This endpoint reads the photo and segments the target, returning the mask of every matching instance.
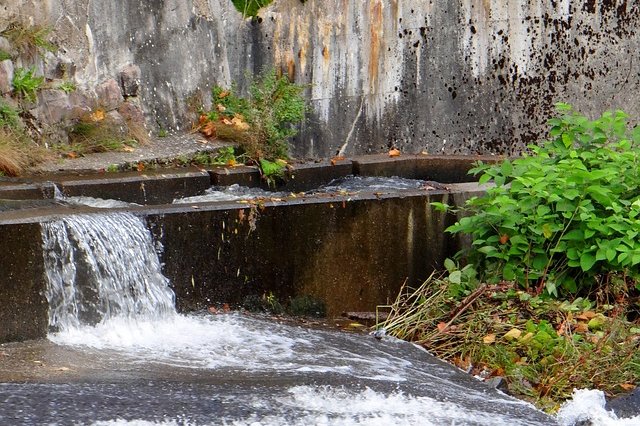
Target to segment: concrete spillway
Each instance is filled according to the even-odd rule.
[[[460,242],[443,232],[454,218],[434,210],[429,203],[436,201],[459,205],[468,197],[482,190],[473,182],[449,183],[464,178],[474,159],[417,156],[398,159],[367,157],[334,165],[315,164],[298,166],[290,180],[278,190],[290,196],[266,197],[251,201],[233,201],[175,204],[166,204],[176,197],[197,195],[213,184],[233,184],[257,185],[261,183],[255,170],[243,168],[202,171],[178,171],[149,174],[57,177],[53,180],[64,197],[89,196],[135,203],[106,209],[74,205],[54,199],[53,182],[27,182],[6,184],[4,198],[13,198],[0,213],[0,229],[5,247],[0,262],[5,277],[0,288],[0,303],[13,309],[0,311],[0,319],[5,326],[0,333],[0,341],[21,340],[45,336],[48,327],[41,225],[70,215],[127,212],[140,218],[152,233],[166,275],[175,293],[177,308],[182,312],[200,310],[216,303],[239,304],[246,296],[272,294],[282,301],[305,294],[324,301],[329,315],[338,315],[345,311],[371,311],[393,299],[403,283],[417,284],[460,248]],[[439,180],[447,184],[405,190],[347,191],[309,195],[301,193],[335,178],[353,174],[402,177]]]

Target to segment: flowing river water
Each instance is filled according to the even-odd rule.
[[[23,425],[49,424],[144,425],[302,425],[541,425],[556,424],[556,420],[535,409],[531,404],[511,398],[429,355],[421,348],[386,336],[380,340],[371,336],[303,326],[238,313],[185,315],[175,312],[174,294],[162,272],[154,244],[143,220],[127,212],[71,216],[41,225],[47,274],[50,330],[48,340],[0,345],[0,424]],[[570,408],[569,415],[579,414],[579,408]]]

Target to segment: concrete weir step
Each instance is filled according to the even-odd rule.
[[[0,304],[11,309],[0,309],[0,342],[43,337],[47,331],[46,285],[40,223],[75,214],[107,214],[118,211],[132,212],[145,220],[158,246],[164,273],[171,281],[179,311],[196,311],[219,303],[240,304],[248,297],[272,294],[283,303],[297,296],[310,296],[326,303],[328,315],[335,316],[347,311],[370,311],[393,300],[403,284],[416,286],[459,249],[463,242],[445,233],[444,229],[456,220],[455,216],[437,211],[429,203],[436,201],[461,206],[468,197],[481,193],[484,189],[475,182],[458,182],[468,179],[466,173],[476,160],[493,161],[497,158],[459,157],[450,159],[453,169],[446,173],[447,158],[442,157],[404,156],[399,158],[371,157],[296,165],[291,171],[291,178],[277,189],[295,195],[275,198],[265,197],[255,201],[234,201],[179,204],[169,204],[175,198],[200,194],[212,185],[264,185],[254,168],[160,170],[153,173],[53,176],[50,181],[42,178],[0,183],[0,233],[3,237],[4,248],[0,261],[3,278],[0,282]],[[354,173],[427,179],[443,182],[444,186],[411,190],[307,195],[302,193],[336,178]],[[84,196],[115,199],[141,205],[104,209],[66,204],[54,198],[54,185],[66,196]]]

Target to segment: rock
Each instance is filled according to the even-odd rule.
[[[69,96],[60,90],[54,89],[44,89],[39,91],[38,96],[39,101],[35,110],[33,113],[42,123],[49,124],[55,124],[66,120],[70,118],[72,110],[71,104],[69,100]]]
[[[619,418],[628,418],[640,415],[640,388],[636,388],[634,391],[628,394],[616,397],[606,402],[606,408],[609,410],[613,410]]]
[[[144,113],[142,109],[137,101],[133,99],[127,99],[118,109],[118,111],[123,118],[128,122],[144,125],[145,122]]]
[[[118,109],[124,100],[119,84],[117,83],[115,79],[108,79],[96,87],[96,92],[98,105],[108,111],[112,111]]]
[[[122,92],[125,98],[128,97],[134,97],[138,95],[139,88],[141,77],[141,71],[140,67],[136,65],[130,64],[121,70],[120,75],[120,80]]]
[[[6,60],[1,62],[0,63],[0,94],[6,94],[12,92],[12,81],[14,73],[14,66],[12,60]]]
[[[506,394],[510,394],[508,392],[508,386],[505,378],[500,376],[494,376],[496,377],[492,377],[485,382],[488,386],[492,387],[501,391]]]

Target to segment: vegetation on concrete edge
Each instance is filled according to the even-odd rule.
[[[584,298],[562,301],[533,295],[529,292],[514,288],[509,283],[487,284],[478,280],[472,267],[459,268],[454,262],[448,260],[448,271],[441,276],[434,275],[417,289],[404,287],[391,307],[387,320],[377,326],[385,329],[388,334],[420,344],[433,354],[478,377],[488,380],[494,378],[505,380],[508,393],[529,400],[545,411],[555,412],[564,400],[569,399],[576,388],[598,388],[610,396],[633,390],[640,379],[640,324],[625,317],[625,309],[636,309],[629,298],[617,306],[596,303]]]
[[[55,148],[64,156],[74,158],[88,154],[112,151],[131,151],[138,145],[147,143],[149,137],[144,126],[131,122],[114,120],[103,110],[99,108],[85,115],[78,120],[69,131],[69,143],[60,145]]]
[[[607,112],[592,122],[565,104],[558,104],[560,115],[551,120],[550,140],[539,146],[530,146],[530,153],[512,161],[507,160],[498,165],[480,165],[472,171],[481,175],[480,182],[492,181],[496,186],[488,189],[486,195],[469,200],[463,209],[466,216],[449,228],[449,232],[470,234],[473,240],[472,248],[466,255],[469,261],[479,267],[487,279],[512,281],[525,289],[535,288],[538,293],[544,291],[552,296],[571,295],[586,295],[596,289],[606,295],[613,296],[637,286],[640,275],[640,180],[640,128],[629,129],[627,117],[622,111]]]
[[[499,376],[505,378],[510,392],[530,399],[542,408],[552,411],[576,388],[598,388],[610,395],[632,390],[640,380],[640,284],[640,244],[637,237],[640,227],[640,128],[630,128],[626,115],[620,111],[606,113],[594,120],[589,120],[565,104],[557,104],[559,116],[550,120],[550,138],[519,158],[492,165],[479,165],[471,172],[480,174],[480,183],[492,183],[483,196],[472,198],[457,213],[460,219],[447,231],[471,235],[471,248],[459,254],[458,261],[467,263],[463,268],[450,259],[445,262],[447,272],[433,277],[418,289],[405,288],[391,308],[391,314],[383,326],[391,334],[418,342],[436,355],[484,378]],[[445,204],[433,203],[439,210],[452,211]]]
[[[217,86],[212,89],[212,110],[200,116],[200,131],[207,136],[236,141],[240,146],[239,155],[247,162],[259,166],[264,178],[271,183],[283,176],[289,154],[289,139],[297,134],[297,126],[304,118],[307,107],[302,95],[303,87],[290,82],[286,75],[279,76],[272,70],[259,75],[250,85],[248,98],[237,96],[234,88],[227,89]]]

